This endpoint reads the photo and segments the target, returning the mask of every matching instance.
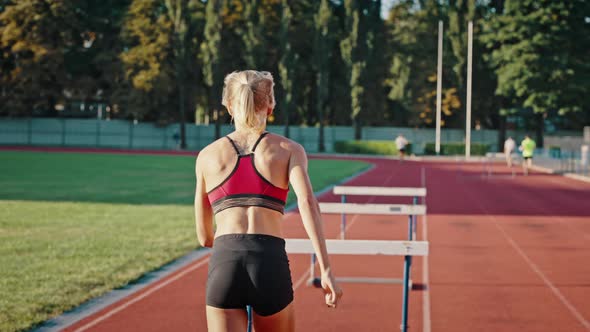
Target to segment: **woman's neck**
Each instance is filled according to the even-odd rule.
[[[235,124],[235,132],[239,134],[249,135],[254,134],[260,135],[260,134],[264,132],[265,128],[263,128],[260,130],[249,127],[248,126]]]

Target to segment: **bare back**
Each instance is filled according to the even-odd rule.
[[[282,237],[281,227],[282,213],[267,208],[255,206],[248,207],[234,207],[218,212],[215,217],[217,227],[215,237],[225,234],[240,233],[265,234]],[[294,142],[279,135],[269,134],[262,138],[256,147],[253,158],[255,167],[262,177],[277,187],[287,189],[289,182],[289,164]],[[238,161],[238,156],[231,142],[226,137],[222,137],[205,148],[199,157],[206,161],[202,163],[201,170],[204,181],[204,186],[207,193],[222,183],[232,172]],[[253,135],[245,136],[240,136],[235,132],[228,135],[234,142],[241,155],[251,153],[258,136]]]

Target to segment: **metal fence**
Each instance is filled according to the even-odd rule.
[[[0,119],[0,145],[35,145],[93,147],[143,149],[175,149],[178,144],[179,123],[166,126],[157,126],[152,123],[145,123],[122,120],[77,119],[64,118],[32,118],[28,119]],[[424,144],[435,142],[435,130],[398,127],[362,127],[362,138],[366,140],[392,140],[399,134],[403,134],[412,144],[413,152],[419,154],[423,152]],[[203,125],[187,124],[186,128],[187,150],[198,150],[215,140],[215,129],[213,125]],[[301,143],[308,152],[317,152],[319,131],[318,127],[291,126],[289,138]],[[326,152],[333,152],[334,142],[354,139],[354,128],[345,126],[325,127],[324,133]],[[474,130],[472,134],[472,142],[489,144],[492,151],[498,151],[498,132],[494,130]],[[464,131],[459,129],[442,129],[441,142],[464,142]],[[268,126],[268,131],[280,134],[284,133],[284,126]],[[221,125],[221,135],[229,134],[233,129],[233,125]],[[508,132],[507,134],[518,140],[524,136],[524,132]]]

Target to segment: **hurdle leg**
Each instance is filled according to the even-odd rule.
[[[316,256],[315,254],[311,254],[311,260],[309,274],[308,285],[314,285],[315,275],[315,270]]]
[[[415,233],[414,224],[417,217],[413,215],[409,215],[408,234],[408,240],[411,241],[416,238],[415,237]],[[404,287],[406,288],[411,287],[411,275],[410,277],[411,271],[412,270],[408,269],[407,276],[408,280],[407,284],[404,279]],[[410,255],[409,258],[406,258],[411,268],[412,258]],[[406,275],[404,271],[404,276]]]
[[[407,327],[408,307],[410,287],[410,270],[412,262],[412,256],[406,255],[404,258],[403,286],[403,294],[402,319],[402,323],[400,328],[402,332],[407,332]],[[408,237],[411,242],[413,233],[413,225],[415,216],[411,215],[409,217],[409,224]],[[414,204],[416,201],[416,196],[414,199]]]
[[[340,237],[341,239],[345,239],[346,221],[346,215],[345,213],[341,213],[341,222],[340,233]],[[346,195],[342,195],[341,197],[341,201],[342,203],[346,203]]]
[[[402,302],[403,300],[402,313],[402,322],[400,328],[402,332],[407,332],[408,305],[409,295],[409,276],[411,261],[411,256],[406,255],[404,258],[404,262],[403,285],[403,297]]]
[[[246,308],[247,312],[248,322],[247,328],[247,332],[252,332],[252,309],[250,305],[249,304]]]

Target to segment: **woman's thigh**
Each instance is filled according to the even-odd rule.
[[[295,319],[293,303],[290,303],[289,305],[277,313],[272,315],[266,316],[261,316],[253,312],[253,324],[255,332],[269,332],[276,331],[287,332],[291,332],[295,331]]]
[[[206,306],[206,311],[208,331],[211,332],[245,332],[247,328],[247,314],[245,309],[221,309],[210,306]]]

